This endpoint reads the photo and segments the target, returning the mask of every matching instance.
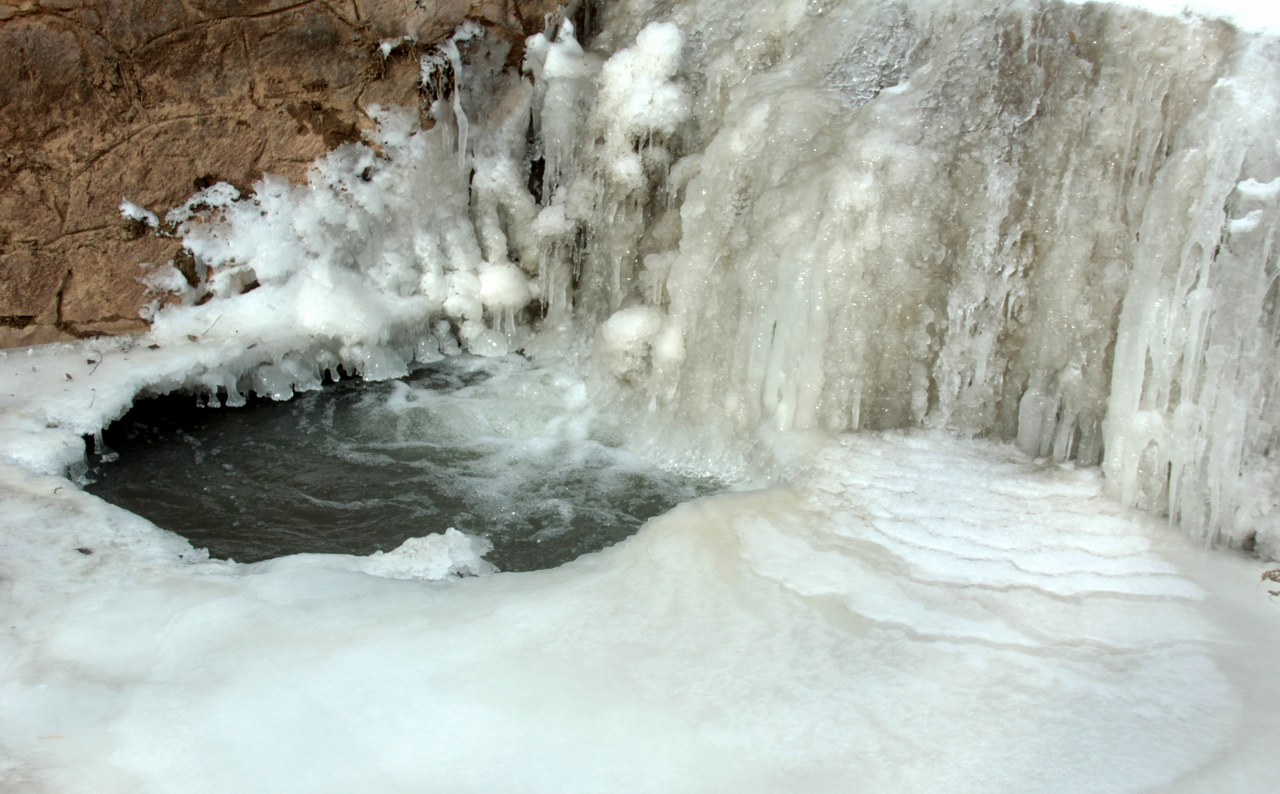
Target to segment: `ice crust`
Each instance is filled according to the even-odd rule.
[[[1252,609],[1227,589],[1254,578],[1252,568],[1221,556],[1193,582],[1176,561],[1181,555],[1202,565],[1205,552],[1157,547],[1161,528],[1103,498],[1097,471],[1033,465],[1010,447],[932,435],[866,435],[828,443],[791,487],[708,498],[678,508],[623,544],[552,571],[427,582],[400,579],[440,571],[443,558],[400,552],[365,559],[313,554],[245,566],[206,560],[179,539],[48,477],[1,468],[9,525],[2,540],[8,630],[0,638],[0,735],[8,788],[73,792],[435,790],[610,791],[622,774],[634,792],[920,790],[1217,790],[1233,780],[1262,780],[1276,772],[1265,712],[1278,704],[1265,679],[1277,648],[1275,611],[1256,590]],[[471,544],[444,535],[436,540],[454,561],[471,559]]]
[[[168,215],[204,278],[196,289],[162,267],[147,278],[173,295],[155,306],[150,336],[0,353],[0,483],[5,511],[0,560],[6,630],[0,634],[0,780],[7,789],[73,792],[442,790],[704,792],[1268,790],[1280,774],[1275,756],[1280,614],[1256,585],[1259,561],[1192,547],[1131,506],[1166,516],[1195,536],[1280,556],[1275,241],[1279,171],[1275,38],[1107,5],[1016,2],[617,2],[588,50],[565,23],[530,41],[524,78],[478,75],[460,56],[477,38],[470,27],[440,50],[459,80],[424,131],[415,112],[373,107],[379,130],[317,162],[305,186],[266,177],[242,197],[219,185]],[[719,474],[786,475],[787,484],[686,503],[620,545],[549,572],[484,576],[483,548],[454,533],[375,557],[304,556],[251,565],[211,561],[180,539],[82,493],[64,476],[83,464],[83,443],[142,392],[188,389],[233,407],[250,392],[282,399],[342,372],[387,379],[443,355],[521,351],[536,359],[559,351],[590,375],[590,400],[617,412],[638,449]],[[124,201],[126,216],[159,228],[160,212]],[[540,190],[526,164],[543,162]]]
[[[448,580],[453,577],[486,575],[494,572],[494,567],[483,559],[484,554],[492,550],[492,544],[481,538],[471,537],[453,528],[448,528],[442,533],[407,539],[403,544],[390,552],[376,552],[366,557],[354,557],[346,555],[298,554],[258,563],[257,568],[260,572],[275,571],[295,571],[313,569],[343,570],[363,573],[382,578],[436,582]]]

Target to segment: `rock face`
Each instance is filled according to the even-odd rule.
[[[181,202],[197,190],[219,181],[246,188],[264,171],[300,179],[310,161],[340,143],[355,140],[370,122],[361,109],[371,103],[420,103],[418,56],[446,37],[465,19],[512,43],[510,63],[518,61],[524,37],[540,30],[560,3],[547,0],[0,0],[0,291],[0,348],[99,334],[136,332],[146,327],[137,314],[148,298],[139,280],[140,263],[167,263],[179,249],[176,240],[156,237],[121,219],[121,200],[162,211]],[[389,57],[380,50],[381,42],[398,43]]]

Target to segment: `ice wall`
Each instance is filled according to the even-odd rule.
[[[1270,455],[1280,436],[1276,235],[1280,172],[1277,138],[1280,50],[1277,39],[1194,17],[1162,17],[1120,6],[1050,2],[618,0],[601,6],[597,33],[585,48],[568,22],[555,20],[528,44],[523,77],[478,66],[503,61],[466,29],[424,64],[424,83],[441,87],[428,124],[391,110],[367,145],[345,147],[319,165],[302,189],[263,182],[254,196],[203,210],[181,228],[208,278],[186,306],[158,312],[158,334],[264,336],[263,316],[328,341],[329,356],[368,374],[393,374],[413,359],[461,348],[486,355],[589,340],[601,398],[636,416],[635,428],[675,460],[704,468],[757,468],[815,432],[924,426],[1012,440],[1029,454],[1104,466],[1110,488],[1123,502],[1162,514],[1203,537],[1280,556],[1280,472]]]
[[[932,426],[1013,440],[1029,454],[1104,464],[1112,489],[1125,503],[1156,511],[1209,538],[1280,553],[1280,521],[1270,449],[1280,439],[1276,403],[1275,199],[1280,190],[1276,129],[1280,66],[1275,39],[1240,33],[1226,23],[1152,16],[1132,9],[1088,4],[923,2],[662,3],[634,0],[607,5],[597,49],[617,51],[601,68],[595,109],[582,114],[577,171],[542,201],[578,225],[582,313],[616,312],[601,328],[600,360],[624,391],[667,426],[697,424],[701,451],[720,439],[756,438],[760,450],[787,431]],[[625,69],[632,88],[620,105],[613,85]]]

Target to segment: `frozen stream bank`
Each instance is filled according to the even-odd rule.
[[[1099,472],[1034,464],[1010,447],[937,435],[874,435],[832,438],[788,487],[708,498],[679,507],[622,544],[555,570],[454,580],[452,572],[478,572],[473,550],[449,543],[384,557],[296,556],[247,566],[206,560],[180,539],[72,487],[66,480],[2,464],[6,530],[0,540],[5,623],[0,638],[0,763],[6,790],[76,792],[474,791],[845,792],[852,790],[1031,791],[1268,791],[1277,771],[1280,701],[1272,672],[1280,647],[1280,612],[1257,585],[1258,563],[1195,547],[1102,496]],[[19,418],[86,404],[116,376],[160,373],[171,351],[111,350],[90,377],[85,347],[5,357],[6,378],[35,366],[42,392],[2,397],[10,444]]]

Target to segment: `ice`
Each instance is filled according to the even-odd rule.
[[[1247,0],[1119,0],[1119,4],[1171,16],[1193,14],[1211,19],[1224,19],[1245,29],[1280,35],[1280,12],[1274,5]],[[1071,2],[1088,2],[1088,0],[1071,0]]]
[[[1274,38],[1191,16],[1162,17],[1103,3],[615,1],[602,9],[599,34],[585,48],[565,21],[528,42],[527,77],[475,74],[452,40],[439,54],[452,77],[424,130],[417,111],[369,107],[378,128],[316,163],[302,186],[266,176],[241,197],[216,186],[172,216],[202,279],[193,289],[156,267],[149,283],[172,292],[148,336],[6,352],[0,358],[1,579],[0,778],[7,789],[81,792],[394,790],[627,791],[1078,790],[1264,791],[1274,787],[1280,614],[1257,585],[1262,559],[1199,547],[1206,540],[1274,559],[1280,552],[1276,259],[1278,66]],[[326,376],[395,377],[439,356],[519,350],[542,366],[555,357],[584,376],[569,398],[613,411],[622,441],[660,461],[762,485],[680,506],[619,545],[548,572],[484,575],[480,547],[460,535],[440,535],[378,557],[300,557],[249,566],[222,562],[74,487],[85,443],[141,393],[191,390],[213,405],[316,388]],[[1192,8],[1266,31],[1278,18],[1231,2]],[[125,217],[148,224],[148,210],[125,204]]]
[[[483,539],[468,536],[452,527],[442,533],[407,539],[403,544],[390,552],[376,552],[366,557],[352,557],[345,555],[302,554],[266,561],[258,565],[258,572],[307,570],[314,568],[354,571],[385,578],[407,580],[440,581],[459,576],[476,576],[492,573],[495,568],[482,557],[492,549],[492,544]]]
[[[1273,774],[1269,729],[1252,714],[1276,705],[1243,659],[1274,660],[1277,615],[1240,561],[1196,583],[1157,549],[1160,528],[1104,499],[1096,472],[1034,466],[1008,447],[933,436],[850,436],[828,445],[791,487],[712,498],[682,506],[623,544],[554,571],[458,579],[450,571],[475,564],[473,543],[448,535],[369,559],[314,554],[247,566],[208,561],[177,538],[85,495],[59,479],[2,468],[7,510],[3,563],[7,581],[0,741],[8,758],[5,785],[69,791],[315,791],[361,787],[479,791],[605,790],[624,774],[630,791],[847,791],[851,780],[875,788],[1098,790],[1176,789],[1187,774],[1218,782]],[[1209,594],[1233,581],[1258,599],[1242,611],[1220,613]],[[920,535],[946,540],[945,561],[921,552]],[[1045,552],[1062,561],[1053,572],[1027,570]],[[1237,631],[1229,615],[1270,630]],[[1007,564],[995,577],[974,557]],[[874,522],[879,513],[899,516],[896,525]]]
[[[679,85],[672,82],[680,67],[684,36],[679,27],[671,23],[652,23],[639,32],[633,47],[622,51],[608,60],[602,70],[597,112],[611,124],[610,138],[616,146],[626,135],[642,137],[656,133],[670,137],[690,114],[689,98]]]
[[[197,192],[183,204],[167,212],[165,216],[166,227],[182,230],[180,226],[199,214],[206,213],[229,206],[241,197],[240,191],[229,183],[219,182]]]
[[[654,340],[663,326],[663,316],[652,307],[636,306],[616,312],[601,326],[599,356],[609,362],[610,371],[617,376],[626,376],[639,370],[642,375],[647,371]]]
[[[1279,500],[1271,455],[1277,440],[1274,271],[1277,68],[1272,39],[1191,18],[1165,19],[1114,6],[1014,3],[988,16],[965,4],[901,3],[742,4],[685,3],[669,10],[637,1],[607,11],[601,38],[617,50],[604,64],[596,107],[578,123],[598,141],[578,179],[567,180],[566,215],[591,231],[573,258],[581,264],[579,300],[610,334],[609,316],[640,303],[655,308],[685,352],[669,366],[645,369],[602,356],[600,364],[634,404],[649,406],[664,447],[681,421],[699,428],[701,443],[686,453],[696,460],[768,461],[775,434],[915,426],[1015,440],[1027,454],[1106,466],[1109,487],[1121,501],[1162,515],[1205,540],[1275,554]],[[610,147],[610,131],[634,118],[608,82],[638,62],[669,63],[637,54],[648,46],[679,65],[627,77],[639,107],[658,77],[690,98],[627,150]],[[670,21],[692,38],[678,50],[659,26]]]
[[[497,312],[511,313],[525,307],[531,298],[528,278],[517,268],[509,264],[488,265],[482,269],[479,278],[479,294],[482,301],[487,308]]]
[[[438,61],[452,81],[446,100],[435,101],[436,128],[424,130],[415,111],[374,106],[365,109],[378,125],[364,143],[343,145],[313,165],[305,185],[293,185],[267,174],[243,197],[227,184],[208,187],[169,215],[203,278],[196,291],[181,286],[169,271],[159,271],[148,281],[154,290],[176,292],[182,302],[154,310],[153,335],[162,345],[193,337],[209,342],[236,340],[246,345],[270,338],[305,337],[350,371],[372,377],[394,377],[410,366],[421,326],[445,319],[457,324],[461,345],[486,354],[504,353],[521,333],[514,316],[528,304],[533,287],[517,262],[508,259],[508,241],[520,246],[520,232],[502,226],[501,215],[528,229],[536,204],[520,187],[509,150],[512,120],[528,114],[529,91],[520,84],[504,86],[504,102],[469,111],[465,73],[486,85],[484,77],[462,67],[456,42],[476,38],[480,28],[467,24],[436,53],[424,56],[424,69]],[[493,219],[488,226],[472,223],[470,173],[473,143],[488,153],[475,159],[477,197],[486,197]],[[471,117],[487,125],[473,134]],[[271,393],[286,394],[288,383]]]
[[[573,24],[567,20],[560,26],[553,42],[541,35],[531,37],[526,53],[526,67],[534,77],[537,93],[534,100],[532,120],[545,164],[543,194],[547,198],[553,195],[564,182],[578,155],[581,122],[589,108],[594,79],[600,68],[598,58],[584,51],[576,38]]]

